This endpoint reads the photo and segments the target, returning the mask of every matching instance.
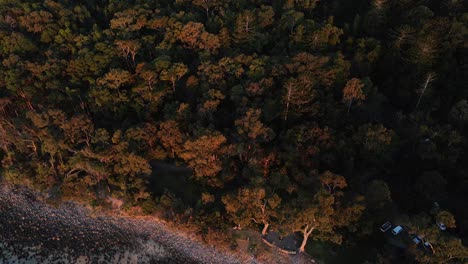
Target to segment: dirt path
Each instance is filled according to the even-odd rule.
[[[36,194],[25,188],[0,185],[0,263],[127,263],[220,263],[224,264],[235,263],[259,263],[255,260],[220,251],[170,230],[162,224],[153,221],[134,220],[104,216],[92,217],[86,209],[74,203],[65,203],[57,208],[51,207],[37,198]]]

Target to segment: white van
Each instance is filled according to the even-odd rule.
[[[398,225],[399,226],[397,226],[392,230],[392,234],[394,235],[398,235],[403,229],[403,227],[402,227]]]

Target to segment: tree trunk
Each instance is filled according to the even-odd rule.
[[[348,107],[347,114],[349,114],[350,110],[353,100],[352,99],[349,103]]]
[[[292,87],[289,86],[287,89],[289,91],[287,91],[286,108],[284,120],[287,121],[289,110],[290,100]]]
[[[305,248],[308,238],[309,237],[304,235],[304,237],[301,245],[299,250],[300,252],[304,252],[305,250]]]
[[[266,235],[269,225],[269,223],[264,223],[264,228],[263,226],[262,234],[263,236]]]
[[[304,252],[305,251],[305,247],[307,243],[308,238],[314,229],[314,227],[311,227],[308,231],[308,227],[306,226],[303,231],[303,237],[304,235],[302,243],[299,249],[300,252]]]
[[[173,78],[171,78],[172,86],[173,93],[175,94],[176,88],[176,80]]]
[[[428,73],[430,74],[427,74],[426,78],[421,90],[421,93],[418,99],[417,103],[415,107],[415,109],[416,111],[418,107],[421,101],[421,100],[430,84],[435,78],[434,74],[432,73]]]
[[[249,16],[246,17],[245,32],[248,33],[249,33],[250,29],[249,23],[250,21]]]

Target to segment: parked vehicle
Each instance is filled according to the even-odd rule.
[[[388,231],[392,226],[392,224],[388,221],[384,223],[380,228],[381,231],[384,232]]]
[[[433,248],[432,244],[426,241],[424,244],[425,247],[433,254],[435,253],[434,246]]]
[[[392,230],[392,234],[395,235],[397,235],[403,231],[403,227],[402,227],[398,225],[399,226],[397,226]]]
[[[446,226],[442,223],[437,223],[438,226],[440,230],[444,231],[445,229],[446,231]]]
[[[414,235],[413,239],[412,239],[415,244],[418,245],[422,242],[422,238],[417,235]]]

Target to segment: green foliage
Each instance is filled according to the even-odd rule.
[[[422,263],[441,263],[449,261],[460,263],[468,258],[468,248],[462,244],[461,240],[448,234],[444,231],[440,230],[439,228],[427,214],[421,214],[409,219],[408,225],[410,229],[410,232],[414,232],[422,238],[424,242],[430,242],[430,254],[428,254],[423,251],[417,250],[413,252],[416,260]],[[449,229],[455,227],[453,216],[449,213],[445,211],[441,211],[436,216],[436,221],[446,221]]]
[[[157,209],[157,204],[152,200],[148,200],[144,202],[143,202],[141,206],[142,209],[145,214],[150,214],[154,213]]]
[[[303,0],[259,1],[186,0],[170,1],[31,1],[0,1],[0,155],[3,178],[12,183],[25,184],[45,191],[59,190],[63,196],[102,200],[102,196],[111,195],[125,200],[128,206],[140,204],[147,213],[162,209],[168,218],[183,222],[193,219],[208,235],[212,227],[225,228],[227,222],[252,227],[255,221],[288,230],[299,229],[316,239],[355,244],[394,210],[413,219],[409,225],[429,234],[436,253],[431,257],[416,252],[409,257],[423,263],[463,262],[466,248],[460,241],[468,230],[466,199],[468,191],[467,171],[468,95],[466,88],[466,40],[468,15],[462,1],[360,1],[356,2]],[[149,165],[155,161],[188,166],[194,173],[183,184],[189,183],[203,195],[198,204],[185,204],[175,196],[186,190],[161,192],[169,186],[158,186],[159,193],[155,194],[148,183],[164,185]],[[396,263],[405,262],[379,249],[366,250]],[[434,219],[444,222],[451,230],[442,234],[432,227]],[[430,216],[421,216],[437,200],[444,209]],[[358,227],[360,215],[368,222]]]
[[[194,175],[197,180],[207,183],[212,186],[221,187],[224,183],[218,176],[222,169],[222,161],[221,159],[223,155],[227,154],[226,143],[226,138],[219,133],[215,132],[200,136],[194,140],[188,140],[184,145],[184,149],[180,155],[181,158],[187,162],[188,166],[194,169]]]
[[[312,198],[306,197],[302,197],[286,211],[286,215],[283,216],[284,226],[288,227],[293,231],[300,231],[303,235],[303,241],[300,250],[304,251],[307,240],[311,234],[313,238],[323,240],[328,240],[338,244],[342,244],[342,237],[340,233],[335,231],[338,228],[349,227],[360,218],[365,208],[359,196],[354,201],[349,203],[345,203],[343,189],[347,188],[347,183],[344,177],[339,175],[333,174],[329,170],[320,175],[320,181],[322,185]]]
[[[246,227],[251,226],[254,224],[262,224],[266,230],[272,221],[273,218],[277,217],[277,212],[281,202],[281,198],[275,194],[268,194],[264,188],[245,188],[238,190],[237,194],[230,194],[222,197],[222,201],[229,216],[236,225],[240,227]]]

